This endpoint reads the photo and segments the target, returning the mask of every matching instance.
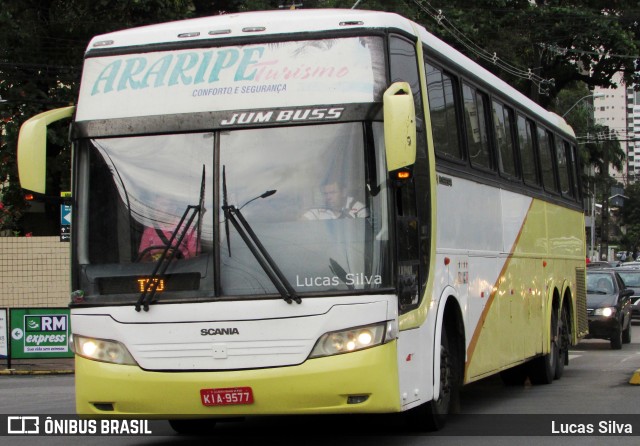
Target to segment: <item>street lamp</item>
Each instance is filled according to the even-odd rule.
[[[593,93],[582,97],[575,102],[562,116],[563,118],[579,103],[583,100],[587,98],[591,98],[595,99],[598,98],[602,98],[606,95],[605,94],[601,92],[597,93]]]

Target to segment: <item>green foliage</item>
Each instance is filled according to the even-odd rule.
[[[470,1],[432,0],[427,3],[437,10],[469,40],[462,44],[454,38],[449,25],[442,19],[440,25],[431,17],[422,18],[423,24],[430,30],[518,88],[524,93],[545,106],[551,103],[559,92],[580,80],[589,86],[612,86],[611,78],[617,72],[624,71],[627,81],[640,81],[635,71],[635,62],[640,50],[640,29],[637,22],[638,4],[636,0],[624,1],[537,1],[533,4],[528,0],[486,0]],[[525,70],[530,69],[534,74],[554,82],[540,86],[526,79],[514,76],[507,70],[489,61],[481,59],[468,49],[472,44],[495,54],[502,61]],[[414,0],[402,0],[407,4],[416,4]]]
[[[582,1],[538,0],[534,2],[527,0],[361,0],[356,8],[397,12],[418,22],[543,105],[554,105],[561,92],[579,82],[588,87],[610,85],[614,72],[624,71],[627,81],[639,80],[634,65],[640,50],[640,26],[637,19],[640,6],[636,0],[588,0]],[[304,8],[352,8],[358,0],[9,0],[4,0],[0,9],[0,96],[9,102],[0,104],[0,184],[4,184],[3,199],[15,209],[16,218],[24,207],[15,169],[15,148],[17,129],[26,118],[48,109],[75,103],[84,52],[91,36],[127,28],[187,18],[254,10],[268,10],[302,3]],[[56,129],[49,134],[54,143],[48,157],[48,167],[54,174],[48,193],[54,194],[61,189],[68,189],[69,153],[65,129]],[[513,74],[502,65],[485,60],[469,49],[469,42],[496,55],[500,60],[546,79],[553,79],[553,84],[541,86]],[[614,149],[585,145],[587,156],[596,164],[606,162],[605,152],[614,165],[622,159]],[[453,30],[459,31],[468,41],[465,45],[454,38]],[[425,12],[425,5],[440,14],[440,21]],[[576,133],[585,134],[592,130],[588,123]],[[576,110],[571,119],[578,121],[583,110]],[[548,95],[541,94],[541,89],[548,89]]]

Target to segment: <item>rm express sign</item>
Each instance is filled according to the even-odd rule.
[[[70,330],[70,318],[68,309],[38,308],[40,309],[11,309],[11,357],[16,358],[37,358],[70,357],[74,356],[68,345]]]

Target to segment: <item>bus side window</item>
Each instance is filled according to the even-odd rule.
[[[493,100],[493,113],[495,138],[497,147],[498,163],[499,171],[501,175],[512,178],[516,178],[518,174],[516,166],[516,157],[512,130],[513,122],[513,110]]]
[[[466,84],[463,84],[463,95],[465,122],[469,157],[473,166],[488,169],[492,167],[486,115],[486,108],[487,100],[485,94]]]
[[[436,153],[444,157],[458,160],[462,159],[462,153],[460,147],[458,136],[458,127],[454,100],[455,96],[453,79],[448,75],[427,62],[426,66],[427,76],[427,86],[429,102],[429,109],[433,134],[433,142]]]
[[[401,311],[407,311],[419,303],[420,289],[420,268],[421,250],[428,248],[417,242],[420,238],[421,225],[417,215],[415,185],[413,179],[409,182],[396,187],[396,203],[397,207],[396,222],[396,229],[398,264],[398,278],[399,304]]]
[[[559,176],[560,188],[561,194],[566,197],[573,197],[574,195],[571,174],[571,156],[569,152],[570,148],[566,141],[559,141],[558,138],[553,138],[556,142],[555,146],[556,150],[557,163]]]
[[[541,166],[543,183],[545,190],[551,192],[559,192],[555,178],[553,150],[553,141],[549,132],[545,129],[539,126],[537,128],[538,144]]]
[[[574,194],[574,198],[580,201],[581,193],[581,184],[579,174],[579,161],[577,157],[577,147],[567,142],[565,142],[566,151],[568,158],[569,171],[571,176],[571,183],[573,187]]]
[[[414,176],[409,182],[396,186],[395,196],[396,214],[396,235],[398,259],[397,284],[399,295],[399,308],[401,312],[409,311],[418,305],[426,283],[429,259],[430,234],[429,215],[430,211],[429,176],[425,124],[415,43],[401,36],[392,35],[389,40],[390,52],[390,70],[391,82],[400,81],[407,81],[411,86],[416,112],[416,150],[416,162],[414,166]]]
[[[518,115],[517,121],[518,135],[522,173],[526,185],[537,186],[539,183],[537,178],[536,159],[534,150],[532,128],[532,123],[522,115]]]

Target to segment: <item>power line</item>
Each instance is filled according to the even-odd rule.
[[[540,94],[549,94],[549,87],[555,84],[554,79],[546,79],[536,74],[530,69],[525,70],[509,63],[499,58],[496,52],[491,53],[480,47],[455,26],[443,13],[441,9],[437,9],[425,0],[413,0],[413,3],[435,21],[440,26],[448,32],[462,45],[469,51],[481,59],[489,62],[510,75],[524,79],[529,80],[538,86]]]

